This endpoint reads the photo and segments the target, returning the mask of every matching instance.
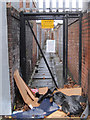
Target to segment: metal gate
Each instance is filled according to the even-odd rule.
[[[26,21],[29,26],[35,39],[40,51],[45,62],[49,71],[53,81],[54,81],[56,87],[58,88],[58,85],[57,85],[53,75],[48,64],[46,59],[39,44],[37,39],[31,26],[29,22],[29,20],[63,20],[63,74],[64,82],[67,82],[67,78],[68,66],[68,19],[71,18],[78,18],[79,20],[79,85],[81,82],[81,61],[82,55],[81,57],[82,53],[82,12],[78,11],[65,11],[61,12],[34,12],[36,13],[32,12],[27,13],[25,12],[21,12],[20,15],[20,22],[21,20],[20,25],[20,44],[22,44],[22,47],[20,49],[20,55],[21,59],[20,63],[22,75],[24,80],[26,79],[26,73],[25,68],[26,68],[25,64],[26,64],[24,59],[26,55],[25,54],[24,49],[25,51],[25,23]]]

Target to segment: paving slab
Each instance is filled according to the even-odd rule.
[[[40,79],[39,78],[43,79],[43,78],[47,79],[51,79],[51,77],[52,76],[48,75],[49,76],[40,74],[38,75],[36,75],[32,78],[36,79]]]
[[[31,86],[34,87],[38,87],[36,88],[43,87],[49,87],[47,88],[55,87],[55,85],[50,74],[46,65],[43,58],[41,58],[38,62],[38,67],[37,68],[38,72],[34,74],[34,76],[32,80]],[[56,54],[46,53],[44,49],[43,51],[45,56],[51,70],[54,76],[56,82],[61,89],[63,86],[63,76],[62,78],[63,72],[63,66],[59,61],[59,59],[57,55]]]

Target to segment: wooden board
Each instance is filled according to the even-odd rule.
[[[82,92],[82,88],[62,88],[64,89],[59,89],[57,90],[69,96],[74,95],[80,95],[81,97]],[[56,92],[58,91],[54,91],[54,93]]]
[[[62,111],[55,111],[55,112],[51,114],[48,116],[46,117],[49,118],[62,118],[68,116]]]
[[[80,117],[71,117],[67,116],[67,114],[62,111],[56,110],[58,111],[56,111],[45,118],[55,118],[59,119],[58,118],[65,120],[70,120],[68,119],[72,120],[70,119],[75,120],[77,120],[75,119],[80,120]],[[55,119],[55,120],[56,120],[57,119]]]
[[[22,97],[24,101],[28,106],[32,108],[33,107],[37,107],[40,105],[37,103],[38,99],[39,98],[35,98],[35,96],[33,95],[31,90],[30,89],[23,80],[19,74],[18,70],[17,69],[14,73],[14,79],[19,90]]]
[[[43,96],[46,92],[47,94],[48,88],[49,87],[42,87],[44,88],[39,88],[39,94],[43,94]]]

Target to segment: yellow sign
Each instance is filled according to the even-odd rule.
[[[41,20],[41,23],[42,29],[47,29],[54,28],[54,20]]]

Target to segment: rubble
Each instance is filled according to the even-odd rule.
[[[40,104],[36,101],[38,101],[38,97],[37,99],[34,94],[30,88],[28,87],[19,74],[18,70],[17,69],[14,73],[14,78],[17,86],[24,101],[31,109],[34,107],[38,107],[39,105]]]
[[[59,111],[59,110],[53,113],[46,117],[49,118],[62,118],[67,117],[67,113],[66,115],[63,111]]]
[[[23,118],[23,117],[30,118],[63,118],[76,117],[80,118],[81,113],[85,110],[86,106],[86,97],[85,99],[82,95],[82,90],[79,85],[75,84],[70,77],[69,79],[68,77],[68,84],[63,86],[65,87],[62,89],[58,89],[56,88],[50,89],[47,87],[36,89],[38,88],[32,89],[28,87],[20,76],[18,70],[16,70],[14,74],[14,78],[21,95],[22,95],[23,101],[24,99],[25,104],[21,109],[17,108],[13,115],[12,113],[12,117],[15,117],[15,115],[17,119],[18,117]]]
[[[80,86],[74,82],[70,76],[67,78],[68,83],[64,85],[64,88],[80,88]]]
[[[45,88],[39,88],[39,94],[43,94],[43,95],[47,93],[48,89],[48,87],[43,87]]]

